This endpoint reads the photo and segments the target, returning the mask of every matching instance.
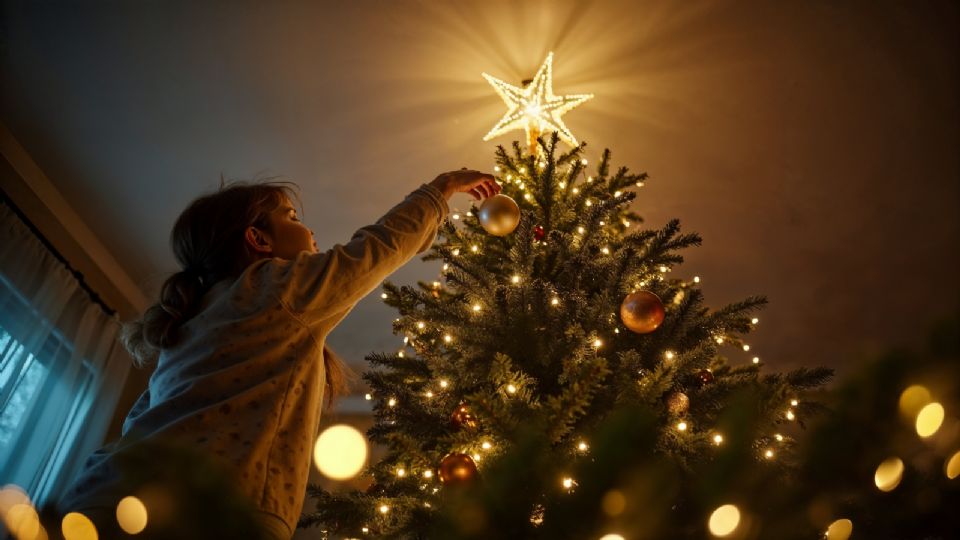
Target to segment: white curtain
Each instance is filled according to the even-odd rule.
[[[0,485],[15,484],[24,489],[38,508],[48,502],[54,502],[77,472],[87,456],[101,444],[112,417],[130,366],[129,357],[117,340],[119,325],[116,316],[107,315],[99,305],[93,302],[68,268],[54,256],[4,201],[0,205]]]

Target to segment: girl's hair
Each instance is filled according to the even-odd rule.
[[[269,215],[287,199],[300,201],[295,190],[299,186],[290,182],[233,182],[226,186],[221,179],[220,190],[197,198],[179,216],[172,230],[170,239],[173,252],[182,269],[168,278],[162,286],[159,301],[145,311],[141,319],[123,323],[121,340],[138,367],[143,367],[156,359],[161,349],[172,347],[178,342],[180,326],[196,314],[204,294],[216,283],[224,279],[237,279],[246,268],[260,257],[245,241],[246,227],[253,226],[270,232]],[[328,405],[345,392],[347,371],[342,361],[325,346],[324,351]]]

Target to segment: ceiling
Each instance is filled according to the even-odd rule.
[[[5,2],[0,20],[0,117],[107,247],[151,298],[175,264],[167,243],[172,222],[191,199],[218,186],[219,179],[283,175],[301,184],[305,219],[322,247],[348,240],[354,230],[373,221],[419,184],[460,166],[491,170],[495,146],[523,136],[519,132],[485,143],[481,139],[506,110],[480,72],[517,83],[532,76],[549,51],[554,51],[554,88],[557,94],[594,93],[597,97],[566,115],[565,121],[593,161],[608,146],[616,164],[651,174],[634,206],[654,228],[675,217],[705,239],[702,247],[689,250],[674,276],[700,276],[708,304],[717,307],[755,293],[770,296],[748,353],[727,351],[735,363],[757,354],[775,369],[818,363],[846,369],[881,349],[922,342],[934,320],[956,312],[960,295],[960,164],[958,160],[958,6],[948,2],[783,2],[485,1],[450,2]],[[395,349],[401,342],[389,332],[394,312],[372,294],[334,332],[329,343],[357,367],[370,351]],[[414,261],[392,276],[397,283],[435,279],[438,265]],[[469,198],[458,194],[451,206],[466,209]]]

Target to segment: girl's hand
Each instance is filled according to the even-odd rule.
[[[498,194],[502,189],[493,176],[489,174],[464,168],[462,169],[441,174],[430,184],[439,189],[448,200],[455,193],[461,192],[470,194],[477,201]]]

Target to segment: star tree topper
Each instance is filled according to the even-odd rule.
[[[561,139],[573,146],[579,144],[561,119],[563,114],[594,97],[593,93],[561,96],[554,96],[552,89],[552,61],[553,55],[551,51],[530,83],[521,88],[509,84],[486,73],[481,74],[494,88],[510,109],[482,140],[486,141],[515,129],[524,128],[531,151],[536,152],[536,139],[540,133],[546,130],[558,132]]]

